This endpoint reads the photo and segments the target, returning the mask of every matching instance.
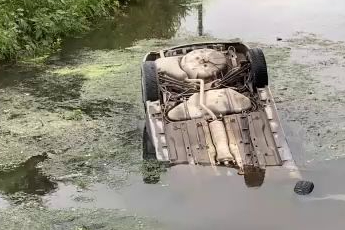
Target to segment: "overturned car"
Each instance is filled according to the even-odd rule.
[[[257,48],[252,49],[243,43],[223,42],[210,42],[184,45],[149,53],[145,56],[142,66],[142,96],[146,114],[146,126],[143,139],[143,155],[145,159],[155,159],[172,165],[181,164],[206,165],[232,167],[238,169],[239,174],[245,174],[253,169],[261,171],[270,166],[294,167],[294,162],[283,132],[274,101],[268,85],[268,76],[265,58],[261,49]]]

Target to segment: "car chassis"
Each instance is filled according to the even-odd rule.
[[[232,167],[238,169],[239,174],[249,174],[254,171],[261,171],[269,167],[280,166],[296,171],[295,163],[285,137],[274,100],[268,84],[268,76],[265,58],[261,49],[257,48],[252,49],[240,42],[207,42],[178,46],[148,53],[143,60],[141,71],[142,78],[142,96],[146,114],[146,123],[143,140],[143,159],[153,159],[173,165],[181,164],[204,165]]]

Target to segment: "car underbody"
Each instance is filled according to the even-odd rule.
[[[184,45],[150,53],[145,56],[142,68],[142,81],[143,101],[146,113],[146,127],[144,133],[144,158],[149,158],[168,163],[170,165],[183,164],[220,166],[237,168],[240,175],[252,170],[264,170],[269,166],[295,167],[278,115],[274,100],[268,85],[267,67],[263,52],[257,48],[251,49],[242,43],[218,42],[203,43]]]

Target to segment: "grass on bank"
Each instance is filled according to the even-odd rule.
[[[97,18],[111,16],[117,11],[119,4],[119,0],[26,0],[0,0],[0,60],[10,61],[29,56],[39,55],[59,47],[59,43],[63,37],[79,34],[89,29],[92,22]]]

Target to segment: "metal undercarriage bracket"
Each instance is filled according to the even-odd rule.
[[[169,156],[171,164],[181,164],[185,163],[207,165],[211,164],[210,158],[207,149],[213,149],[209,142],[209,134],[205,135],[205,130],[209,129],[207,124],[204,119],[194,119],[192,120],[177,122],[173,122],[166,124],[165,128],[165,132],[167,137],[167,144],[169,151]],[[206,135],[207,139],[208,145],[206,142]]]
[[[282,165],[278,150],[277,150],[275,141],[272,134],[271,130],[266,117],[265,113],[261,112],[253,112],[248,115],[248,120],[250,136],[255,153],[258,160],[259,167],[273,166]]]
[[[148,124],[149,125],[153,143],[155,147],[156,155],[157,159],[161,161],[169,161],[169,157],[166,138],[164,130],[164,123],[163,118],[161,112],[161,106],[159,101],[153,101],[155,102],[147,101],[146,104],[147,104],[147,108]]]
[[[228,140],[229,149],[235,158],[236,162],[241,170],[245,166],[252,166],[264,168],[267,166],[278,166],[282,164],[278,150],[265,114],[262,110],[261,112],[252,112],[247,115],[239,114],[224,116],[223,120]],[[172,164],[179,164],[183,163],[188,164],[215,165],[214,161],[216,152],[212,135],[210,131],[208,122],[203,119],[195,119],[191,120],[176,122],[172,122],[165,125],[165,133],[167,137],[167,147],[169,151],[169,159]]]
[[[241,169],[245,166],[254,166],[263,168],[267,166],[275,166],[282,165],[278,150],[276,149],[273,137],[270,131],[270,127],[265,122],[266,118],[264,112],[255,112],[247,114],[238,114],[226,116],[224,117],[224,121],[229,139],[230,148],[234,154],[238,165]]]
[[[258,93],[260,101],[264,104],[265,113],[267,117],[267,120],[271,129],[279,154],[280,158],[284,164],[284,166],[289,167],[292,169],[296,168],[292,155],[285,137],[285,135],[280,122],[276,106],[274,102],[274,100],[270,90],[269,87],[265,87],[267,88],[260,88],[258,89]]]

